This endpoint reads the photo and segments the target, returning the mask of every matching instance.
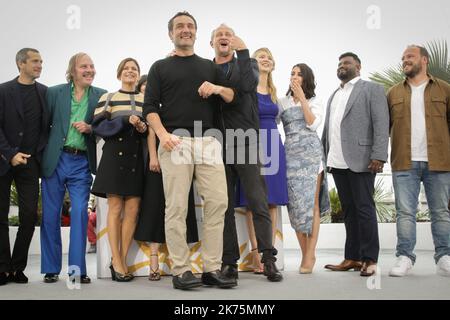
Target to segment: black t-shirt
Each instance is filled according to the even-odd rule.
[[[36,86],[35,84],[29,85],[19,84],[20,95],[22,99],[24,116],[24,128],[23,137],[20,148],[21,152],[29,154],[35,154],[39,141],[41,131],[42,111],[42,107],[39,98]]]
[[[168,132],[172,132],[178,128],[187,129],[192,136],[194,132],[194,121],[202,121],[202,133],[206,130],[214,127],[214,114],[217,112],[218,104],[221,99],[218,95],[213,95],[206,99],[202,98],[198,92],[199,87],[206,81],[216,84],[229,87],[226,82],[223,72],[211,61],[200,57],[194,54],[194,55],[186,57],[175,56],[166,58],[155,62],[150,69],[148,76],[143,109],[143,116],[145,117],[150,113],[158,113],[164,126]]]

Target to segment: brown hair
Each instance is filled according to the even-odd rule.
[[[428,51],[425,47],[418,45],[413,44],[411,45],[410,45],[406,48],[418,48],[420,53],[420,56],[425,57],[426,57],[427,61],[427,65],[429,62],[429,55]]]
[[[271,97],[271,100],[275,103],[277,103],[277,91],[272,78],[272,70],[268,75],[267,81],[267,85],[269,93]],[[256,57],[260,52],[264,52],[269,55],[273,63],[273,67],[275,67],[275,61],[272,54],[268,48],[263,47],[258,49],[253,53],[252,58],[256,58]]]
[[[126,63],[131,61],[135,63],[137,67],[139,75],[140,73],[140,67],[138,63],[134,58],[129,57],[124,59],[119,63],[119,65],[117,69],[117,79],[121,80],[120,79],[121,74],[124,68]]]
[[[194,22],[195,29],[197,30],[197,23],[195,19],[190,13],[186,11],[176,13],[169,21],[168,24],[168,30],[170,33],[173,29],[173,23],[174,19],[180,16],[187,16],[191,18]]]

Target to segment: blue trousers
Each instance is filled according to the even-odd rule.
[[[416,216],[418,209],[418,204],[420,189],[420,183],[423,183],[431,219],[431,228],[435,249],[435,262],[437,263],[442,256],[446,255],[450,255],[450,212],[448,207],[450,196],[450,172],[441,172],[428,170],[428,163],[420,161],[412,161],[412,166],[410,170],[396,171],[392,172],[393,183],[395,194],[395,201],[397,217],[397,249],[396,256],[407,256],[415,263],[416,257],[414,250],[416,243]]]
[[[42,178],[42,201],[43,211],[41,229],[41,273],[51,273],[60,274],[62,265],[61,222],[61,211],[66,188],[68,190],[71,202],[70,221],[71,221],[69,253],[69,270],[79,270],[80,275],[86,275],[86,262],[85,258],[86,248],[88,216],[87,209],[92,179],[87,157],[83,155],[73,155],[68,153],[62,152],[55,172],[48,178]]]

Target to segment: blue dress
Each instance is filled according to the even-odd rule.
[[[264,175],[267,188],[268,200],[268,204],[273,205],[287,205],[288,200],[285,150],[281,140],[280,134],[278,130],[276,120],[279,110],[278,106],[271,100],[270,94],[261,94],[257,93],[260,125],[260,149],[261,161],[264,167]],[[243,207],[249,205],[244,194],[243,186],[239,182],[236,192],[236,203],[237,207]]]

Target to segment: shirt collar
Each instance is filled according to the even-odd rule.
[[[362,77],[358,76],[354,78],[346,83],[345,83],[343,87],[340,84],[338,90],[343,90],[343,89],[348,87],[349,86],[354,86],[361,78]]]
[[[427,72],[428,79],[429,77],[428,83],[436,82],[436,78],[430,74],[428,73]],[[405,79],[403,81],[403,85],[405,86],[409,86],[408,80],[405,76]]]

